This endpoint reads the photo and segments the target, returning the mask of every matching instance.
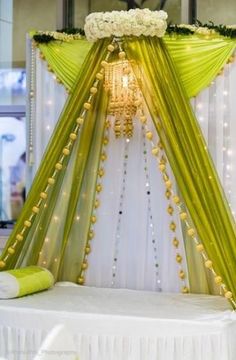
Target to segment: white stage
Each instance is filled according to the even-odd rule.
[[[103,289],[75,286],[55,286],[53,289],[34,295],[17,299],[0,301],[0,355],[10,360],[15,359],[27,360],[32,359],[46,335],[57,324],[64,324],[73,335],[80,360],[219,360],[236,360],[236,321],[228,303],[224,298],[216,296],[170,294],[118,289]]]

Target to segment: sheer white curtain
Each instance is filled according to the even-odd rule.
[[[236,156],[236,103],[235,99],[236,93],[236,62],[225,65],[224,74],[217,77],[208,88],[201,92],[196,98],[192,100],[193,107],[207,141],[209,149],[216,167],[234,216],[236,213]]]
[[[186,271],[186,266],[181,228],[177,212],[171,216],[166,212],[170,202],[165,197],[165,186],[158,165],[157,159],[151,153],[151,142],[146,139],[145,132],[137,118],[134,124],[134,134],[130,141],[124,138],[116,139],[111,128],[110,133],[110,138],[105,165],[105,175],[102,181],[103,185],[103,190],[100,197],[101,204],[97,213],[98,220],[94,228],[95,236],[92,246],[92,251],[88,259],[89,265],[86,276],[86,284],[103,287],[116,287],[164,291],[180,291],[181,287],[185,285],[178,277],[178,273],[181,267]],[[175,235],[180,242],[178,252],[174,247],[172,242]],[[177,252],[183,257],[182,266],[175,261]],[[170,229],[170,224],[173,220],[178,225],[174,234]],[[148,119],[148,128],[155,132],[151,119]],[[158,141],[156,134],[153,141],[156,145]],[[169,167],[167,173],[171,173]]]
[[[44,152],[60,114],[67,98],[67,94],[64,87],[56,82],[56,76],[47,70],[47,62],[40,59],[38,50],[36,50],[34,58],[29,65],[32,69],[28,73],[30,77],[34,78],[34,88],[32,92],[35,105],[32,112],[28,111],[27,118],[28,124],[28,133],[27,135],[32,137],[33,145],[32,156],[27,167],[27,174],[26,174],[28,186],[29,187],[37,170]],[[28,145],[30,141],[28,138]],[[28,83],[30,83],[29,79]]]
[[[124,139],[116,140],[111,130],[108,150],[108,158],[105,163],[105,175],[102,180],[103,190],[100,197],[101,205],[97,212],[98,220],[95,227],[95,237],[92,244],[92,250],[88,260],[89,266],[86,276],[86,283],[90,285],[113,287],[123,287],[143,289],[170,291],[178,291],[184,284],[179,281],[178,274],[180,267],[175,261],[176,251],[172,245],[173,233],[168,229],[171,219],[177,223],[176,237],[180,240],[180,247],[178,251],[183,257],[182,269],[187,270],[178,217],[171,218],[167,211],[168,202],[164,195],[165,190],[158,168],[156,160],[151,154],[150,142],[146,141],[140,124],[136,121],[135,126],[134,137],[128,144]],[[235,162],[236,142],[236,108],[234,99],[236,92],[236,64],[230,64],[225,67],[224,75],[219,76],[213,81],[211,86],[203,91],[192,101],[194,109],[207,141],[215,164],[233,211],[236,209],[236,190],[234,186],[236,179],[236,166]],[[57,84],[52,73],[48,72],[46,64],[36,53],[36,79],[35,83],[36,97],[36,109],[31,120],[33,125],[34,153],[34,164],[29,169],[28,173],[33,177],[67,96],[62,86]],[[150,129],[152,125],[149,119]]]

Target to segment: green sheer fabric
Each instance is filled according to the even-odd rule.
[[[185,88],[187,95],[189,98],[197,95],[198,93],[211,84],[212,80],[216,77],[234,51],[236,46],[236,41],[228,38],[218,36],[210,38],[204,38],[196,35],[188,36],[175,36],[165,36],[164,41],[169,51],[171,57],[176,67],[179,76]]]
[[[38,264],[50,269],[57,280],[62,279],[76,281],[80,271],[89,229],[91,213],[92,212],[97,174],[97,170],[99,165],[107,104],[107,100],[101,86],[93,104],[93,109],[89,113],[78,137],[71,153],[66,159],[55,183],[48,192],[48,198],[29,229],[24,235],[24,240],[15,247],[15,253],[8,258],[6,269]],[[73,93],[68,99],[46,151],[28,196],[20,217],[8,241],[5,249],[1,257],[3,260],[8,254],[8,248],[14,244],[17,234],[21,232],[25,220],[29,218],[33,208],[38,202],[40,193],[44,190],[47,184],[47,179],[51,176],[71,133],[76,125],[76,119],[80,114],[84,104],[88,97],[90,88],[94,82],[95,76],[98,71],[106,49],[107,40],[95,44],[84,63],[75,85]]]
[[[171,166],[179,188],[198,234],[217,273],[222,276],[223,280],[236,297],[236,266],[235,262],[236,248],[236,227],[223,191],[198,123],[194,115],[185,90],[180,82],[171,57],[163,41],[155,38],[144,38],[140,39],[125,40],[125,48],[129,59],[135,59],[137,63],[144,73],[143,80],[143,94]],[[139,67],[135,66],[134,71]]]
[[[87,55],[91,48],[92,44],[84,39],[80,39],[69,42],[54,41],[47,44],[39,44],[38,47],[45,58],[48,64],[50,69],[55,73],[57,77],[68,90],[71,90],[75,82],[81,67]]]
[[[178,73],[186,90],[188,97],[192,97],[197,95],[202,90],[210,84],[224,66],[235,49],[236,44],[235,40],[219,36],[212,38],[206,38],[195,35],[188,36],[184,35],[165,35],[164,41],[175,64]],[[67,89],[71,89],[76,79],[85,57],[92,46],[87,40],[74,40],[70,42],[63,42],[55,41],[48,44],[40,44],[39,48],[51,68]]]
[[[16,235],[21,231],[25,221],[30,217],[32,207],[37,204],[40,192],[44,190],[66,143],[84,104],[88,97],[89,90],[104,58],[109,39],[101,40],[94,44],[80,70],[71,95],[68,99],[41,164],[21,215],[8,242],[1,258],[3,261],[7,255],[6,268],[10,268],[37,264],[45,266],[51,270],[57,280],[76,280],[80,270],[88,233],[94,198],[96,180],[102,142],[107,105],[106,96],[101,85],[92,109],[81,130],[80,134],[55,183],[48,192],[48,197],[42,209],[32,222],[32,226],[25,233],[24,240],[18,243],[13,253],[8,254],[8,248],[14,246]],[[168,158],[184,201],[187,207],[199,237],[203,243],[209,257],[213,262],[214,269],[221,277],[236,299],[235,283],[236,279],[235,265],[236,243],[236,231],[233,219],[201,132],[188,100],[188,96],[181,81],[165,42],[157,38],[146,38],[124,38],[125,50],[129,59],[135,60],[134,72],[143,73],[142,89],[144,97]],[[186,244],[187,249],[193,245]]]

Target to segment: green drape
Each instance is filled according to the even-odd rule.
[[[187,36],[185,35],[166,35],[163,39],[169,51],[189,98],[197,95],[202,90],[210,84],[227,62],[235,49],[236,45],[236,40],[218,36],[207,38],[202,36],[192,35]],[[55,41],[48,44],[39,44],[39,48],[46,60],[57,76],[62,82],[66,88],[71,89],[76,79],[82,65],[84,59],[91,47],[91,43],[85,40],[74,40],[70,42],[63,42]]]
[[[165,36],[164,41],[169,51],[169,53],[175,65],[178,75],[179,75],[188,97],[190,98],[197,95],[201,91],[208,86],[210,86],[212,81],[224,66],[234,51],[236,46],[236,41],[231,39],[218,36],[210,38],[203,38],[196,35],[188,36],[175,36]]]
[[[95,99],[92,111],[90,111],[72,151],[65,162],[63,168],[60,172],[56,182],[49,192],[45,205],[35,218],[23,241],[16,246],[14,255],[10,256],[4,269],[37,264],[49,268],[53,273],[56,279],[66,279],[75,282],[80,272],[90,221],[93,204],[96,180],[100,157],[100,153],[103,136],[104,126],[107,104],[107,98],[101,85]],[[63,149],[68,142],[69,136],[76,124],[76,119],[80,114],[84,103],[88,98],[89,90],[92,85],[106,51],[107,40],[96,43],[85,61],[77,80],[72,95],[68,98],[53,135],[49,143],[19,219],[8,241],[1,258],[3,260],[8,253],[7,249],[14,244],[17,234],[22,230],[25,220],[29,218],[33,208],[38,202],[40,193],[46,188],[48,178],[52,175],[55,165],[59,159]]]
[[[38,46],[41,52],[44,56],[48,64],[50,69],[55,73],[57,77],[68,90],[71,90],[77,78],[80,71],[82,65],[87,55],[91,48],[92,44],[85,39],[81,39],[79,40],[74,40],[70,42],[66,42],[54,41],[47,44],[39,44]]]
[[[177,183],[198,234],[217,273],[222,276],[223,280],[236,297],[236,229],[234,221],[205,142],[201,131],[188,100],[187,94],[180,81],[171,57],[163,41],[155,38],[125,40],[125,48],[129,59],[135,59],[144,72],[143,93],[151,115],[164,147]],[[137,67],[133,68],[137,72]]]
[[[233,219],[201,132],[188,100],[188,96],[164,41],[157,38],[124,38],[124,45],[128,58],[136,61],[143,74],[142,91],[157,130],[163,144],[182,196],[188,209],[197,232],[215,269],[236,298],[236,266],[235,262],[236,248],[236,231]],[[42,212],[36,217],[23,242],[18,243],[15,253],[10,255],[6,268],[31,264],[41,264],[52,270],[56,278],[75,281],[80,269],[90,221],[102,140],[107,103],[102,87],[100,87],[94,106],[82,129],[71,154],[50,192]],[[7,248],[13,244],[17,233],[21,231],[24,221],[29,218],[32,208],[38,201],[40,192],[44,189],[55,165],[66,143],[84,103],[88,97],[90,88],[106,51],[110,39],[97,41],[93,46],[82,67],[70,96],[65,106],[41,164],[21,215],[8,242],[1,259],[7,254]],[[77,214],[80,221],[76,222]],[[138,69],[134,65],[134,72]]]

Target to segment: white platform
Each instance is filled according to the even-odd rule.
[[[25,360],[32,359],[46,335],[56,324],[64,324],[74,335],[74,339],[80,360],[219,360],[236,360],[236,321],[228,303],[224,298],[216,296],[168,294],[128,290],[110,289],[103,289],[75,286],[57,286],[50,290],[20,299],[6,300],[0,300],[0,355],[9,359]]]

